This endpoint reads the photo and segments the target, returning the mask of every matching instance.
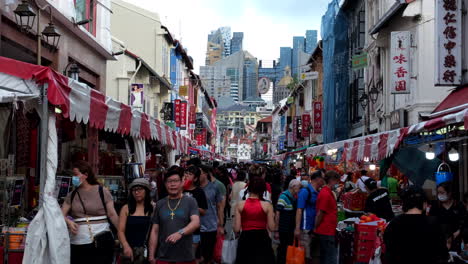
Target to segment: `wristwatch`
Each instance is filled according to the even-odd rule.
[[[183,236],[185,232],[184,233],[184,229],[180,229],[179,231],[178,229],[178,233]]]

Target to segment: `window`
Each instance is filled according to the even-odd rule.
[[[92,21],[88,23],[84,25],[83,25],[86,29],[88,31],[95,36],[96,36],[96,0],[75,0],[75,8],[76,20],[77,22],[89,19]]]

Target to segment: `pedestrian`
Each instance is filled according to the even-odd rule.
[[[72,183],[75,188],[73,192],[69,193],[65,199],[62,210],[67,225],[70,232],[71,254],[71,264],[84,264],[97,263],[108,264],[112,263],[115,243],[113,235],[110,229],[109,219],[116,228],[118,225],[118,216],[115,210],[112,196],[108,190],[100,185],[90,165],[84,161],[78,161],[73,166],[73,172]]]
[[[193,197],[197,201],[198,209],[200,217],[204,216],[208,208],[208,205],[205,193],[200,187],[200,180],[201,170],[197,166],[191,165],[185,170],[184,177],[184,194],[188,196]],[[194,253],[197,259],[197,262],[199,262],[200,257],[197,253],[200,242],[201,241],[200,228],[199,228],[192,234],[193,240],[193,245]]]
[[[342,180],[344,183],[344,190],[345,192],[349,192],[357,188],[355,183],[353,181],[353,173],[351,172],[346,173],[348,174],[343,175]]]
[[[245,188],[246,187],[246,183],[245,181],[246,175],[245,171],[241,170],[237,173],[237,176],[233,185],[231,195],[230,201],[231,209],[231,217],[234,217],[235,209],[236,204],[242,199],[239,195],[241,190]]]
[[[394,214],[392,208],[388,191],[384,188],[377,188],[377,182],[370,178],[365,181],[366,187],[369,193],[369,194],[366,200],[365,207],[364,211],[368,213],[372,213],[381,218],[385,219],[387,222],[394,218]]]
[[[361,175],[357,181],[356,184],[358,188],[359,188],[361,192],[366,193],[367,193],[367,191],[366,187],[364,183],[366,180],[370,178],[370,177],[367,176],[367,171],[365,170],[361,170]]]
[[[310,181],[302,181],[301,183],[303,187],[298,194],[298,201],[297,205],[298,209],[296,212],[295,223],[295,230],[294,232],[295,238],[299,240],[300,244],[305,250],[305,256],[308,263],[312,262],[312,258],[317,258],[319,254],[319,242],[317,236],[312,233],[315,227],[316,209],[316,204],[320,189],[321,189],[324,183],[321,171],[316,171],[311,174]]]
[[[241,264],[270,264],[275,262],[272,243],[268,231],[275,231],[274,213],[272,205],[263,199],[263,194],[266,189],[266,185],[264,179],[260,177],[254,177],[250,182],[248,187],[249,197],[247,200],[239,202],[236,207],[234,225],[234,232],[238,233],[242,230],[238,243],[236,263]]]
[[[146,252],[147,248],[147,243],[149,239],[149,234],[151,227],[151,216],[153,212],[151,193],[151,186],[147,179],[139,178],[133,181],[129,186],[129,194],[128,203],[121,208],[119,219],[118,237],[123,249],[121,260],[121,264],[128,264],[132,263],[137,264],[145,264],[147,260]]]
[[[215,182],[212,182],[211,167],[204,165],[200,165],[201,170],[200,181],[200,186],[205,193],[208,205],[206,212],[201,218],[201,235],[200,252],[204,263],[213,263],[213,253],[217,235],[225,234],[222,221],[223,215],[222,207],[223,197]]]
[[[294,235],[296,215],[297,205],[297,196],[302,186],[301,182],[295,179],[290,182],[287,190],[281,193],[276,207],[275,222],[278,227],[278,232],[277,232],[280,243],[277,252],[277,264],[285,264],[287,247],[294,244]]]
[[[387,184],[390,197],[390,199],[395,200],[393,199],[398,199],[398,181],[393,175],[389,174],[388,176],[387,174]]]
[[[194,264],[195,257],[193,253],[192,244],[193,240],[192,235],[200,226],[200,222],[198,208],[196,200],[192,197],[183,195],[183,182],[180,170],[174,170],[166,173],[164,181],[168,194],[168,196],[158,201],[152,219],[152,226],[149,244],[149,260],[151,264]]]
[[[438,201],[433,203],[429,210],[429,216],[433,216],[437,217],[439,222],[442,226],[442,228],[448,232],[451,232],[453,236],[452,250],[457,250],[460,248],[461,240],[461,233],[463,230],[464,222],[466,214],[466,209],[462,202],[456,200],[453,194],[453,186],[451,182],[443,182],[438,185],[437,189],[438,197]]]
[[[266,174],[266,169],[258,164],[254,164],[249,167],[249,180],[245,188],[240,191],[239,196],[240,196],[242,200],[246,200],[249,196],[248,187],[250,181],[257,177],[262,178],[265,182]],[[267,201],[271,202],[271,187],[272,186],[267,183],[266,184],[266,189],[264,193],[263,194],[263,199]]]
[[[412,264],[416,263],[435,264],[447,263],[449,257],[442,229],[435,217],[426,216],[424,212],[426,211],[427,201],[425,193],[420,187],[415,186],[411,186],[401,192],[402,205],[404,214],[395,217],[388,225],[384,234],[384,241],[386,249],[385,257],[388,264]]]
[[[338,185],[340,177],[336,171],[327,171],[324,178],[326,185],[321,190],[317,199],[317,206],[316,208],[317,212],[315,224],[315,233],[318,234],[320,242],[320,264],[337,264],[337,247],[335,239],[337,224],[337,201],[334,192],[340,192]]]

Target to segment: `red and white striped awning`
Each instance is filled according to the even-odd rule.
[[[343,160],[350,161],[362,161],[367,158],[371,161],[381,160],[389,156],[395,151],[406,136],[412,134],[439,129],[448,125],[460,123],[464,123],[465,130],[468,129],[468,108],[456,113],[447,115],[413,125],[409,127],[388,131],[366,136],[321,145],[308,148],[306,152],[306,156],[314,156],[326,154],[330,150],[336,150],[343,149]]]
[[[81,122],[95,128],[143,139],[148,140],[153,139],[180,151],[186,154],[190,143],[190,139],[182,135],[160,121],[137,110],[131,110],[131,107],[123,103],[117,101],[84,84],[62,75],[47,67],[30,64],[0,56],[0,78],[5,77],[1,80],[2,86],[8,88],[10,82],[12,87],[21,80],[31,80],[40,85],[47,84],[47,96],[49,103],[60,108],[64,117],[68,118],[72,121]]]

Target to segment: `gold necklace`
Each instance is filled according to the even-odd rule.
[[[179,200],[176,205],[174,209],[171,208],[169,200],[170,200],[168,196],[167,203],[168,207],[171,212],[170,214],[171,218],[172,221],[173,219],[173,218],[175,215],[174,211],[176,211],[180,204],[181,200],[183,196],[183,194],[179,199]]]

